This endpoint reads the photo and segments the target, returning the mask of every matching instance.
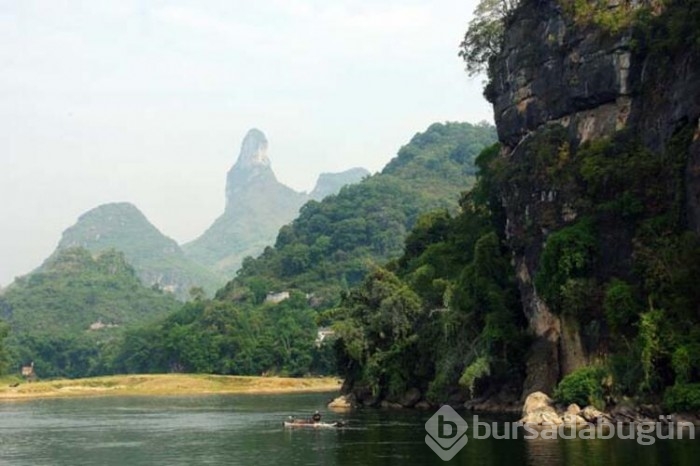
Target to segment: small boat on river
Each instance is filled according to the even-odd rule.
[[[344,421],[324,422],[320,422],[320,416],[316,419],[313,418],[309,419],[297,419],[291,416],[287,420],[283,421],[283,426],[286,428],[314,428],[318,429],[329,428],[339,428],[347,426]]]

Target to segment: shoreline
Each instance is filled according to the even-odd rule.
[[[71,398],[105,396],[190,396],[228,394],[272,394],[334,392],[340,390],[342,380],[334,377],[295,378],[281,377],[239,376],[228,376],[201,374],[139,374],[106,376],[78,379],[60,379],[32,382],[22,382],[14,388],[11,383],[3,383],[0,387],[0,403],[6,401],[16,401],[49,398]]]

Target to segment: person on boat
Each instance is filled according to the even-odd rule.
[[[321,421],[322,417],[318,410],[317,409],[311,419],[314,423],[318,423]]]

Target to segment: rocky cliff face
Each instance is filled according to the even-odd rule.
[[[546,304],[534,283],[534,278],[541,266],[543,246],[550,234],[580,219],[585,209],[579,201],[588,185],[579,177],[565,178],[563,170],[584,146],[625,131],[639,139],[644,148],[662,157],[679,133],[689,129],[694,132],[691,145],[684,145],[683,216],[689,227],[700,233],[700,55],[691,46],[653,45],[649,37],[671,33],[658,28],[623,25],[619,30],[611,30],[593,22],[580,21],[566,5],[572,3],[554,0],[526,0],[514,13],[507,26],[503,50],[491,67],[492,80],[485,93],[492,102],[502,150],[500,162],[512,177],[501,195],[507,218],[506,235],[511,244],[523,303],[535,341],[530,352],[523,396],[536,391],[551,392],[558,379],[595,357],[600,348],[583,344],[578,322],[563,313],[556,313]],[[600,278],[629,274],[632,243],[631,234],[619,226],[606,230],[603,225],[600,258],[595,271]],[[610,10],[625,8],[630,16],[648,3],[610,1]],[[647,24],[662,24],[667,11],[658,8],[650,12]],[[538,165],[547,151],[554,153],[546,167]],[[521,178],[511,175],[528,170],[530,176]]]
[[[301,199],[302,195],[278,182],[272,169],[270,160],[267,154],[268,142],[264,134],[260,130],[251,129],[246,135],[242,143],[240,153],[237,161],[228,172],[226,186],[226,211],[239,208],[241,203],[241,197],[248,197],[252,195],[261,198],[265,198],[263,189],[272,189],[275,196],[279,194],[280,198],[291,196],[290,203],[296,204],[295,198]]]
[[[278,181],[272,169],[270,160],[267,154],[268,142],[261,130],[251,129],[244,138],[237,161],[227,174],[226,191],[226,207],[224,212],[205,233],[193,241],[183,246],[187,254],[195,260],[213,269],[223,276],[231,279],[245,257],[258,255],[266,246],[274,244],[277,233],[280,227],[292,221],[296,216],[300,207],[311,198],[305,193],[297,192]],[[360,180],[362,175],[351,172],[357,177],[344,179],[345,184]],[[337,184],[327,194],[337,192],[342,185]]]

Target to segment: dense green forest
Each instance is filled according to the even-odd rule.
[[[333,345],[316,345],[318,327],[331,323],[320,311],[338,303],[341,291],[358,284],[371,267],[401,255],[405,236],[423,212],[436,208],[456,212],[459,192],[475,178],[474,159],[483,148],[496,140],[494,127],[483,124],[449,123],[433,125],[415,136],[380,173],[341,190],[340,194],[306,204],[294,222],[280,230],[276,244],[268,248],[258,259],[248,258],[237,278],[221,289],[213,300],[206,299],[201,289],[191,289],[191,301],[179,307],[156,287],[144,289],[122,257],[111,251],[93,258],[85,249],[62,249],[38,271],[18,281],[0,299],[1,315],[13,325],[9,343],[14,367],[34,360],[39,376],[79,376],[118,372],[198,372],[228,374],[275,373],[293,375],[337,372]],[[278,303],[265,302],[269,292],[289,291],[290,298]],[[99,320],[108,327],[95,331],[86,330]]]
[[[383,400],[396,401],[415,388],[429,401],[458,403],[471,399],[522,400],[523,384],[530,370],[528,359],[539,352],[545,366],[566,349],[535,345],[528,313],[550,314],[560,327],[558,338],[581,348],[574,370],[564,371],[552,394],[559,403],[594,404],[601,408],[621,403],[661,403],[669,412],[700,410],[700,290],[700,239],[690,217],[697,214],[689,184],[695,182],[692,154],[697,154],[697,107],[667,100],[697,90],[698,2],[670,1],[656,12],[643,5],[610,8],[607,2],[564,2],[564,9],[554,2],[523,1],[521,7],[475,20],[462,45],[469,71],[487,70],[490,80],[485,93],[498,106],[496,116],[500,134],[510,136],[509,146],[493,147],[479,156],[480,179],[470,194],[462,197],[460,214],[454,217],[438,212],[423,218],[408,237],[404,256],[371,273],[360,287],[347,293],[332,314],[339,337],[341,364],[348,390],[367,405]],[[627,129],[618,121],[613,129],[595,137],[564,119],[534,125],[530,120],[542,117],[524,104],[513,109],[522,89],[507,79],[539,69],[542,56],[552,58],[585,36],[584,52],[594,54],[614,36],[630,46],[631,72],[640,72],[641,63],[664,63],[643,75],[630,74],[633,103]],[[551,86],[552,93],[530,97],[537,101],[552,105],[571,105],[558,109],[575,115],[579,105],[596,106],[597,91],[605,100],[612,92],[629,92],[604,79],[586,82],[587,103],[565,101],[558,92],[575,92],[578,81],[571,78],[562,84],[555,72],[528,86]],[[568,28],[559,38],[535,36],[543,31],[556,31],[555,25]],[[613,60],[594,69],[619,72]],[[511,27],[509,49],[501,43]],[[482,30],[481,20],[500,23]],[[679,89],[664,92],[680,80]],[[493,32],[501,37],[479,36]],[[524,295],[530,302],[518,303]]]
[[[487,150],[478,158],[482,172],[476,188],[461,199],[462,212],[454,217],[441,210],[422,217],[408,237],[403,257],[374,270],[358,288],[344,294],[341,305],[331,312],[341,347],[341,368],[355,394],[370,404],[382,399],[397,401],[410,389],[418,389],[432,402],[492,396],[507,390],[517,396],[525,374],[524,358],[529,342],[509,251],[522,246],[504,237],[504,214],[499,200],[504,191],[541,175],[575,190],[574,179],[585,180],[587,189],[577,192],[581,217],[570,225],[549,234],[535,281],[545,301],[556,313],[572,317],[580,329],[587,349],[600,355],[589,365],[565,377],[554,394],[560,402],[605,405],[605,400],[633,397],[649,401],[663,401],[670,410],[700,409],[700,327],[697,322],[700,294],[695,282],[700,275],[700,239],[683,225],[679,195],[683,161],[692,133],[681,131],[665,156],[658,157],[641,147],[634,135],[623,132],[611,138],[583,145],[560,170],[554,162],[566,145],[561,133],[554,129],[545,140],[533,140],[530,163],[513,171],[498,160],[498,145]],[[633,263],[624,268],[629,252]]]
[[[470,72],[488,71],[487,97],[504,111],[496,114],[501,142],[497,144],[493,126],[451,123],[436,124],[415,136],[381,172],[322,200],[308,202],[258,258],[247,257],[236,277],[209,299],[195,288],[188,303],[175,309],[158,291],[140,288],[126,262],[114,253],[94,258],[79,249],[16,284],[0,298],[0,315],[12,328],[0,350],[0,363],[34,360],[47,375],[86,375],[104,372],[200,372],[224,374],[320,374],[338,372],[345,377],[345,389],[366,405],[405,399],[412,391],[428,402],[457,404],[480,398],[520,402],[537,354],[555,377],[551,393],[559,403],[593,404],[601,408],[623,402],[658,403],[671,411],[700,410],[700,239],[692,217],[700,215],[692,197],[697,169],[699,109],[677,101],[669,107],[666,91],[685,78],[672,98],[692,88],[698,47],[698,4],[677,0],[654,12],[644,5],[609,8],[608,2],[508,2],[505,11],[484,10],[471,25],[461,49]],[[567,76],[565,84],[549,75],[536,85],[561,93],[542,93],[521,106],[521,93],[531,92],[507,81],[516,75],[510,66],[539,70],[538,58],[559,59],[568,42],[599,58],[598,48],[623,34],[629,56],[595,62],[596,80],[584,83],[585,99],[578,95],[579,76]],[[504,47],[511,27],[511,42],[557,23],[564,31],[559,37],[549,36]],[[130,327],[107,329],[97,338],[85,330],[97,320]],[[534,319],[543,316],[553,336],[550,343],[533,329]],[[319,343],[317,330],[330,325],[336,334],[331,343]],[[630,86],[619,84],[621,62],[629,59]],[[581,108],[602,113],[601,122],[581,115]],[[561,105],[561,118],[552,118],[549,104]],[[573,347],[575,355],[564,370],[563,357]],[[131,291],[126,308],[112,305],[124,301],[123,290]],[[75,314],[52,314],[54,309],[75,310]],[[613,99],[622,113],[610,113]],[[70,274],[81,263],[79,278]],[[144,303],[134,308],[134,295]],[[646,62],[668,65],[647,68]],[[70,299],[59,291],[71,288]],[[116,283],[103,277],[122,276]]]
[[[341,292],[359,283],[373,266],[400,255],[406,234],[422,213],[437,207],[452,211],[464,182],[474,178],[476,154],[495,139],[494,127],[461,123],[433,124],[426,132],[416,135],[381,172],[320,201],[309,201],[301,210],[298,219],[280,230],[276,244],[266,249],[260,257],[246,259],[238,276],[218,292],[213,300],[195,300],[173,315],[153,325],[129,331],[115,363],[116,371],[141,372],[176,370],[230,374],[277,373],[291,375],[337,372],[334,345],[315,345],[318,327],[331,324],[331,319],[321,311],[337,304]],[[289,291],[291,298],[278,303],[268,302],[268,293]]]
[[[480,154],[477,164],[482,170],[478,185],[461,199],[461,212],[454,216],[446,211],[436,211],[422,216],[407,238],[403,256],[382,268],[376,267],[358,288],[344,294],[341,305],[328,313],[339,335],[340,361],[347,385],[363,400],[370,403],[384,399],[397,402],[410,389],[418,389],[431,402],[444,401],[463,391],[475,396],[492,385],[507,386],[516,391],[523,377],[523,349],[528,343],[508,251],[500,234],[503,230],[503,215],[495,199],[495,187],[488,166],[498,153],[498,146],[493,146]]]
[[[123,255],[111,249],[94,256],[83,248],[68,248],[53,254],[38,271],[16,280],[0,297],[0,318],[9,323],[10,333],[6,340],[8,363],[15,372],[20,366],[34,361],[37,373],[44,377],[57,376],[83,376],[108,372],[103,354],[108,346],[116,341],[126,327],[168,315],[180,305],[171,294],[143,286]]]
[[[316,344],[317,333],[316,314],[308,305],[306,297],[300,293],[295,293],[289,299],[277,304],[266,304],[259,306],[243,306],[228,302],[198,299],[185,304],[182,308],[166,318],[152,324],[127,331],[111,362],[113,371],[121,373],[178,372],[250,375],[271,374],[298,376],[309,374],[336,374],[333,346]]]
[[[7,372],[10,366],[10,363],[7,349],[5,345],[5,340],[9,332],[9,326],[4,322],[0,320],[0,376]]]
[[[382,172],[366,179],[361,183],[343,188],[340,193],[318,202],[312,201],[303,206],[297,219],[280,230],[274,247],[268,247],[257,259],[247,258],[234,280],[216,294],[219,299],[262,301],[268,292],[295,289],[314,295],[314,307],[328,308],[337,303],[340,292],[358,284],[373,264],[380,264],[401,254],[404,239],[421,213],[438,208],[456,211],[459,193],[470,187],[475,175],[474,159],[484,147],[496,141],[493,126],[462,123],[436,123],[423,132],[415,135]]]

